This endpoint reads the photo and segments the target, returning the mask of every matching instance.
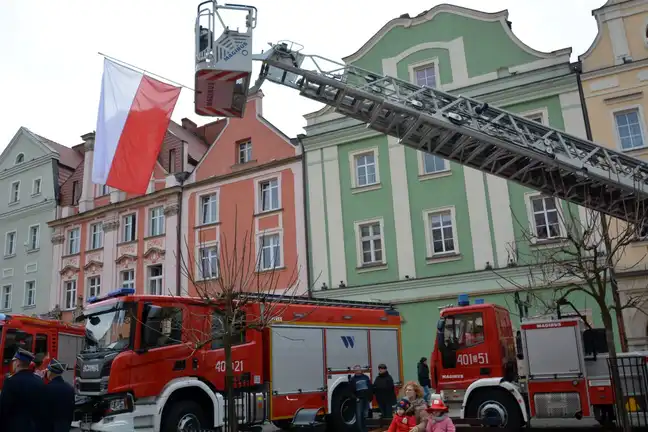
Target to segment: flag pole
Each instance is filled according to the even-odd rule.
[[[170,83],[193,92],[196,92],[196,90],[192,88],[157,74],[151,72],[139,67],[116,58],[102,53],[103,52],[98,52],[99,55],[105,58],[119,63],[126,67],[139,71],[152,76],[157,77]]]

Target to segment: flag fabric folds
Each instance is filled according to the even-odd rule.
[[[96,184],[104,184],[128,193],[145,194],[174,108],[178,99],[181,88],[164,83],[137,71],[105,59],[95,139],[92,180]]]

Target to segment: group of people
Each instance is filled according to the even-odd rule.
[[[73,418],[75,403],[75,395],[73,387],[65,381],[62,376],[68,367],[55,359],[51,359],[44,374],[40,375],[33,372],[31,365],[35,358],[32,352],[19,348],[12,360],[12,375],[5,379],[0,397],[0,432],[69,432]]]
[[[439,398],[431,400],[429,374],[421,376],[427,366],[422,358],[418,365],[419,383],[412,381],[408,382],[401,388],[400,400],[397,402],[394,382],[385,364],[378,365],[378,374],[372,384],[368,376],[363,373],[361,366],[357,365],[354,368],[354,375],[349,378],[356,405],[356,424],[359,432],[367,432],[366,418],[368,417],[370,404],[375,395],[382,418],[392,418],[388,432],[455,432],[455,427],[448,414],[448,408]],[[421,367],[422,363],[425,368]]]

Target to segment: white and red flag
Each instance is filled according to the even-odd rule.
[[[105,59],[96,131],[93,164],[92,181],[96,184],[104,184],[122,191],[139,194],[146,192],[174,108],[179,96],[181,88],[164,83],[137,71]]]

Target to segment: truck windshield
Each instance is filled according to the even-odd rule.
[[[85,337],[85,345],[83,351],[88,352],[93,352],[105,350],[115,350],[120,351],[131,347],[131,328],[135,320],[135,304],[121,302],[104,306],[88,307],[84,312],[86,334]]]

